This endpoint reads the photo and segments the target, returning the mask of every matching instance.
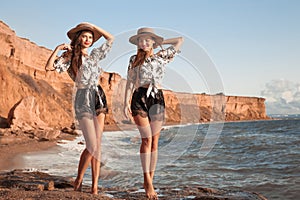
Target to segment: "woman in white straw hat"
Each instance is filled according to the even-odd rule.
[[[165,39],[155,34],[152,28],[145,28],[147,27],[138,29],[137,34],[129,38],[129,42],[137,46],[137,54],[130,57],[130,59],[127,74],[127,81],[125,95],[124,110],[125,116],[129,119],[131,113],[140,133],[142,142],[140,148],[140,157],[143,170],[144,180],[144,188],[146,192],[146,196],[151,199],[157,199],[157,195],[154,189],[153,182],[154,173],[156,166],[158,154],[158,142],[164,118],[164,114],[165,104],[162,90],[160,85],[164,75],[165,69],[165,65],[171,61],[178,52],[183,42],[183,38],[181,37]],[[162,45],[169,45],[167,49],[162,49],[156,53],[155,54],[154,49],[160,46],[162,48]]]
[[[104,59],[111,48],[114,38],[110,33],[95,25],[87,22],[79,24],[67,32],[67,35],[71,41],[70,45],[66,43],[57,46],[49,58],[45,67],[45,71],[54,70],[61,72],[67,71],[69,75],[75,83],[76,93],[74,103],[74,108],[77,120],[85,138],[86,146],[80,157],[77,176],[74,182],[74,191],[81,191],[81,188],[84,174],[90,163],[91,164],[92,174],[92,183],[91,194],[98,194],[98,180],[100,173],[101,145],[101,141],[104,124],[105,115],[108,109],[107,107],[105,94],[98,82],[102,70],[99,64],[100,60]],[[93,49],[89,55],[88,50],[102,35],[107,41],[100,46]],[[64,51],[61,56],[57,56],[62,49]]]

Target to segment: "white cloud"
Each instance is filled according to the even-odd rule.
[[[265,85],[265,89],[261,92],[261,94],[266,100],[267,113],[270,114],[299,114],[300,112],[300,83],[295,83],[291,81],[282,79],[278,80],[273,80]]]
[[[293,99],[293,95],[292,91],[286,91],[282,93],[282,97],[287,103],[292,102],[294,98]]]

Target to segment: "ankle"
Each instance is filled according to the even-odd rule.
[[[74,182],[74,190],[77,191],[81,191],[82,187],[82,180],[80,180],[76,178]]]
[[[91,193],[92,194],[98,194],[98,188],[92,188]]]

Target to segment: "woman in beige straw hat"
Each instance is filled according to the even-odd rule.
[[[98,82],[102,70],[99,64],[100,60],[104,59],[111,48],[114,37],[108,32],[97,26],[90,23],[85,22],[79,24],[66,33],[71,41],[70,45],[66,43],[57,46],[49,58],[45,67],[46,71],[55,70],[61,73],[62,72],[67,71],[69,75],[75,83],[76,93],[74,103],[74,110],[86,143],[86,147],[80,157],[77,176],[74,182],[74,191],[80,191],[81,189],[84,174],[90,163],[91,164],[92,174],[92,183],[91,194],[98,194],[98,180],[100,173],[101,145],[101,141],[104,124],[105,115],[108,109],[107,107],[105,94]],[[107,41],[100,46],[93,49],[89,55],[88,50],[102,35]],[[62,49],[64,51],[61,56],[57,56]]]
[[[130,37],[129,42],[137,46],[137,54],[130,57],[130,59],[127,74],[127,80],[124,107],[125,116],[129,119],[129,114],[131,114],[135,122],[140,133],[142,142],[140,148],[140,156],[144,179],[144,188],[146,192],[146,196],[151,199],[157,199],[157,195],[154,189],[153,182],[154,173],[156,166],[158,154],[158,142],[164,118],[164,114],[165,104],[162,90],[160,85],[163,78],[166,64],[170,62],[179,51],[179,49],[183,42],[183,38],[181,37],[165,39],[155,34],[152,28],[140,28],[134,36]],[[154,49],[159,46],[162,48],[162,45],[170,45],[166,49],[162,49],[155,54]]]

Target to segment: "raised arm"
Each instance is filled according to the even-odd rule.
[[[162,44],[165,45],[165,44],[169,44],[173,46],[174,46],[174,47],[177,52],[180,48],[184,40],[183,37],[177,37],[175,38],[165,39]]]
[[[45,66],[45,70],[46,72],[49,71],[53,71],[54,69],[54,62],[56,59],[59,52],[59,51],[64,50],[71,50],[71,48],[70,44],[63,43],[65,44],[61,44],[57,46],[50,56]]]
[[[98,31],[102,33],[103,37],[110,43],[108,44],[112,44],[112,43],[114,40],[114,36],[105,30],[95,25],[93,25],[94,28],[98,30]]]

